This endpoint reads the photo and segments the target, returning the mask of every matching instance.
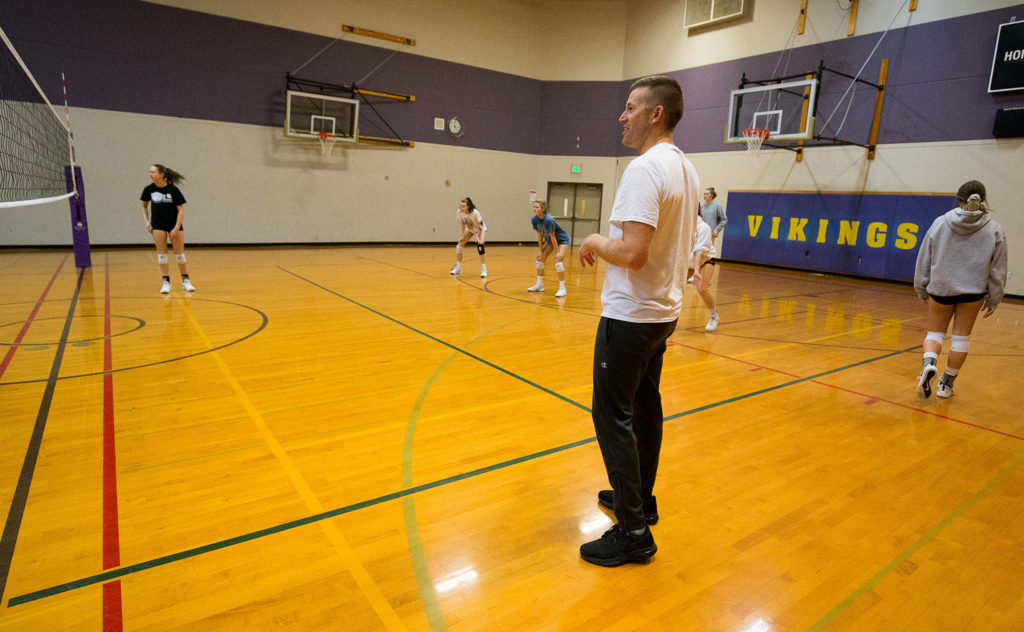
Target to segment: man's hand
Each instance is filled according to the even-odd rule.
[[[607,238],[595,233],[588,236],[580,247],[579,252],[579,258],[582,268],[588,265],[595,266],[598,257],[596,249],[602,240],[607,241]]]

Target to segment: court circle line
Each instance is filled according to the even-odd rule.
[[[111,318],[126,319],[135,321],[138,325],[131,329],[125,331],[110,335],[109,338],[113,338],[125,335],[137,331],[147,324],[143,319],[131,316],[111,315]],[[28,342],[12,343],[0,342],[0,346],[17,347],[27,347],[45,345],[47,346],[59,344],[59,341],[51,342]],[[64,344],[77,344],[85,342],[93,342],[106,339],[109,336],[100,336],[98,337],[79,340],[69,340]],[[0,329],[13,326],[22,325],[28,321],[21,321],[0,325]],[[103,315],[95,314],[81,315],[75,316],[75,318],[103,318]],[[58,317],[47,317],[49,318],[34,319],[32,323],[48,320],[62,320]]]
[[[192,297],[169,297],[174,300],[204,301],[236,306],[252,311],[260,317],[261,321],[258,327],[242,337],[212,348],[181,356],[138,365],[103,371],[56,377],[57,380],[67,380],[79,378],[118,373],[126,371],[140,369],[178,361],[206,354],[232,346],[254,336],[262,331],[269,324],[269,319],[265,313],[252,306],[233,302],[214,299],[204,299]],[[6,386],[46,382],[48,378],[6,382],[0,382],[0,387]],[[152,297],[115,297],[134,299]],[[168,300],[166,299],[152,299],[156,300]]]

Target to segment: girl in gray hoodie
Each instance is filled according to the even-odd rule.
[[[984,184],[974,180],[963,183],[956,195],[959,207],[935,219],[922,242],[917,259],[914,284],[916,293],[927,303],[927,333],[923,345],[924,354],[922,370],[918,378],[917,392],[919,397],[928,398],[932,392],[931,383],[937,372],[936,361],[949,324],[953,321],[950,351],[945,371],[938,385],[936,396],[946,398],[953,396],[953,384],[967,356],[970,335],[979,312],[984,305],[986,318],[992,314],[1003,297],[1007,273],[1006,239],[1002,228],[989,214]]]

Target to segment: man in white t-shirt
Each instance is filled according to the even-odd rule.
[[[624,171],[611,213],[609,235],[592,234],[581,244],[579,255],[582,266],[595,265],[599,257],[607,262],[602,293],[603,310],[597,333],[594,353],[592,414],[597,438],[612,489],[598,493],[599,503],[614,510],[617,523],[599,539],[580,546],[582,559],[605,567],[648,560],[657,550],[649,526],[659,519],[653,490],[661,447],[663,418],[659,386],[667,338],[673,333],[680,312],[689,254],[693,243],[700,190],[698,174],[680,149],[673,144],[673,131],[683,112],[683,100],[680,85],[668,76],[645,77],[634,83],[619,122],[623,124],[622,143],[641,154]]]

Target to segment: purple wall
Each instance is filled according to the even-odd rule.
[[[326,37],[131,0],[4,0],[4,28],[52,100],[61,101],[59,66],[67,70],[70,99],[73,106],[280,127],[283,121],[285,74],[299,67],[331,41]],[[630,82],[541,81],[400,52],[360,87],[416,95],[415,103],[374,102],[391,126],[410,140],[543,155],[617,156],[633,153],[620,145],[617,122]],[[889,31],[864,73],[865,80],[877,81],[880,58],[891,60],[879,143],[990,139],[996,108],[1024,106],[1024,93],[993,96],[986,89],[998,25],[1024,11],[1020,6]],[[675,138],[686,151],[703,152],[742,148],[722,143],[730,90],[736,88],[743,73],[755,78],[769,77],[779,58],[778,52],[669,73],[683,84],[687,108]],[[387,49],[340,41],[299,73],[300,77],[339,83],[358,81],[392,53]],[[822,59],[828,67],[854,75],[881,35],[876,33],[791,50],[787,75],[816,68]],[[860,88],[841,137],[866,143],[874,101],[872,88]],[[820,100],[817,132],[849,81],[834,75],[827,77]],[[466,132],[458,138],[433,130],[434,116],[462,118]],[[385,136],[384,127],[364,108],[363,133]],[[833,121],[832,130],[844,114],[842,108]]]

